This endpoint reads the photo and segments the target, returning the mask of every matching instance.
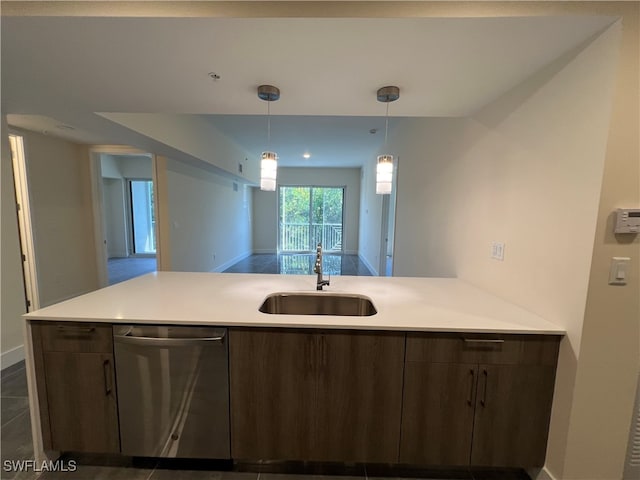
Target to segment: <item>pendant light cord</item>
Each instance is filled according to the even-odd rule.
[[[387,146],[388,128],[388,119],[389,105],[389,101],[387,98],[386,107],[385,126],[385,139],[384,143],[385,147]]]
[[[267,108],[268,112],[267,121],[267,148],[270,148],[270,100],[267,100]]]

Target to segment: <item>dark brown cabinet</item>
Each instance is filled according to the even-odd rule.
[[[405,377],[400,463],[427,465],[468,465],[472,439],[477,369],[476,365],[417,362],[407,361],[405,368]]]
[[[473,432],[473,446],[471,452],[471,464],[481,466],[537,467],[544,464],[551,407],[555,376],[555,367],[539,365],[480,365],[478,369],[478,395]]]
[[[488,335],[414,334],[409,333],[407,340],[400,462],[421,464],[536,467],[544,464],[559,341],[559,337],[547,336]]]
[[[39,391],[46,390],[46,395],[40,402],[41,410],[46,407],[41,418],[48,418],[47,429],[43,424],[43,437],[52,449],[62,451],[116,453],[120,452],[116,389],[112,348],[112,325],[75,324],[61,323],[39,323],[33,325],[34,345],[37,373],[41,378],[38,384]]]
[[[400,332],[324,329],[238,328],[229,329],[229,378],[230,382],[231,450],[233,460],[288,460],[457,466],[536,467],[544,463],[560,336]],[[119,453],[120,447],[112,333],[111,324],[33,321],[32,325],[34,361],[43,441],[46,450],[106,453]]]
[[[236,459],[264,459],[393,463],[397,461],[400,430],[404,352],[404,334],[380,332],[268,329],[232,329],[230,333],[230,388],[231,394],[232,456]]]

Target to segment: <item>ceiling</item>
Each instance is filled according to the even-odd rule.
[[[391,117],[467,116],[494,100],[561,55],[579,46],[614,21],[610,16],[556,16],[477,18],[154,18],[2,16],[2,111],[12,115],[8,120],[20,126],[89,143],[126,143],[132,139],[104,119],[98,121],[94,112],[171,113],[206,115],[206,120],[252,153],[264,151],[266,138],[266,103],[256,96],[256,86],[270,83],[281,88],[281,99],[271,104],[273,144],[285,165],[334,166],[359,165],[380,146],[383,135],[385,106],[375,100],[376,89],[387,84],[400,86],[401,98],[389,106]],[[312,158],[304,162],[302,152],[310,151]],[[214,72],[221,77],[213,81],[208,73]],[[368,132],[373,127],[379,130],[374,136]]]

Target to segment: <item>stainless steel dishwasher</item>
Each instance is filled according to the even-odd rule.
[[[122,454],[134,456],[224,459],[230,458],[228,359],[227,330],[213,327],[192,327],[149,325],[114,325],[114,341],[121,448]]]

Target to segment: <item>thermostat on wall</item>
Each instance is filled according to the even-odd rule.
[[[617,209],[617,215],[614,233],[640,233],[640,209]]]

